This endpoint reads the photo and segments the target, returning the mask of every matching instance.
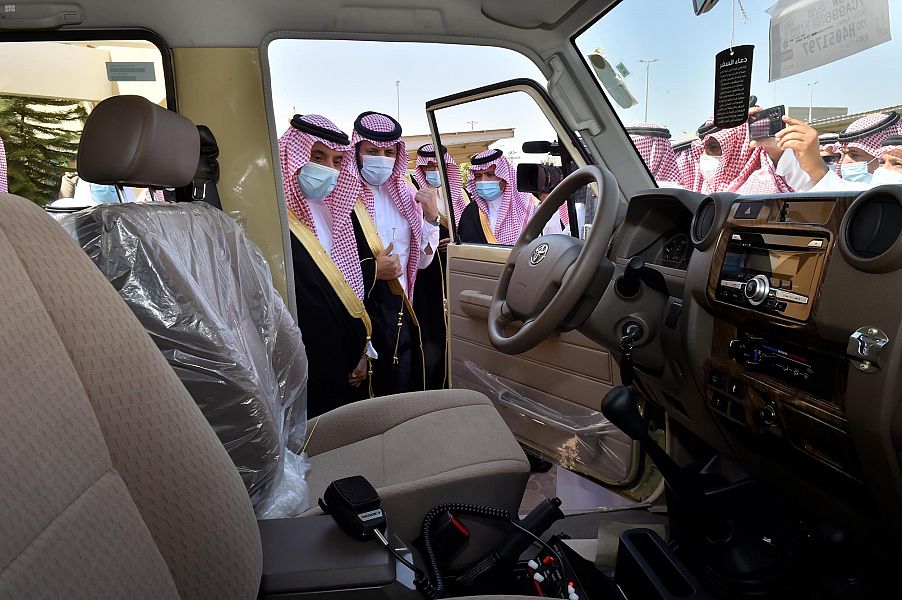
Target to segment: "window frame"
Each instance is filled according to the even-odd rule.
[[[515,78],[464,91],[427,101],[425,107],[434,143],[438,147],[436,137],[441,135],[436,118],[436,112],[444,108],[459,106],[484,99],[498,97],[517,92],[525,93],[535,101],[538,109],[544,113],[548,111],[551,115],[545,115],[550,125],[573,158],[579,157],[587,165],[597,164],[597,162],[567,123],[554,101],[543,86],[530,78]],[[457,227],[452,225],[456,221],[452,202],[448,206],[451,214],[453,237],[454,244],[461,244]],[[440,160],[438,164],[445,188],[445,193],[450,195],[450,182],[445,171],[444,165]],[[565,129],[566,141],[556,127],[553,118]],[[464,102],[458,101],[468,99]]]
[[[598,77],[577,44],[577,38],[590,29],[610,12],[619,6],[625,0],[617,0],[602,11],[573,34],[569,39],[570,44],[587,71],[601,98],[607,105],[621,129],[626,136],[636,156],[645,169],[656,190],[661,188],[653,174],[643,158],[628,132],[626,126],[621,119],[614,105],[603,88]]]

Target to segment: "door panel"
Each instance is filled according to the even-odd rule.
[[[636,478],[640,462],[634,459],[633,442],[597,414],[602,396],[619,380],[611,354],[578,332],[569,332],[551,337],[547,341],[526,353],[516,356],[503,355],[492,347],[488,337],[486,319],[489,311],[484,303],[490,301],[507,255],[507,250],[474,246],[451,246],[448,251],[449,301],[451,332],[452,378],[455,387],[479,390],[493,399],[506,422],[521,442],[566,467],[612,485],[626,485]],[[468,361],[526,399],[498,397],[506,388],[491,385],[469,366]],[[586,426],[594,421],[598,427]]]
[[[507,246],[467,243],[454,231],[454,243],[447,247],[447,290],[450,349],[449,357],[452,387],[478,390],[489,396],[521,444],[573,471],[589,477],[635,500],[644,500],[655,494],[660,478],[636,445],[599,413],[602,398],[619,380],[619,372],[610,352],[576,331],[551,336],[529,352],[513,356],[496,350],[489,340],[487,322],[489,307],[511,247]],[[495,127],[491,131],[523,131],[524,139],[551,135],[557,154],[545,157],[543,164],[554,164],[553,157],[573,170],[591,161],[578,137],[568,129],[543,88],[530,80],[514,80],[427,102],[427,113],[435,147],[480,134],[459,131],[460,124],[477,122]],[[584,203],[585,223],[590,226],[595,211],[589,209],[599,190],[590,189],[581,197],[571,196],[571,223],[575,204]],[[489,145],[489,149],[502,149],[514,162],[518,156],[518,148],[504,140]],[[451,194],[450,182],[444,164],[438,163],[447,197]],[[524,157],[524,161],[537,161],[536,155]],[[545,231],[555,232],[551,220]],[[536,189],[519,189],[534,194]]]

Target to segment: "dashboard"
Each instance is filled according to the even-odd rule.
[[[642,324],[646,331],[634,350],[637,386],[645,398],[664,410],[673,423],[686,428],[717,451],[728,453],[757,477],[803,498],[813,506],[845,506],[853,515],[864,501],[879,509],[861,519],[882,519],[879,526],[902,536],[902,377],[902,352],[897,345],[902,329],[902,187],[883,186],[858,194],[759,196],[742,197],[727,193],[705,196],[677,189],[652,190],[633,196],[612,248],[612,260],[622,268],[636,255],[667,280],[667,294],[646,293],[632,300],[608,297],[604,313],[610,325],[595,325],[594,333],[610,344],[629,319]]]

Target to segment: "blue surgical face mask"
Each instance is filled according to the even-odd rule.
[[[437,171],[426,171],[425,176],[427,183],[432,187],[436,188],[440,187],[441,183],[440,178],[440,173]]]
[[[842,179],[851,182],[869,184],[873,176],[869,171],[869,166],[870,162],[858,161],[859,162],[847,163],[841,163],[841,169]]]
[[[502,194],[501,186],[499,181],[480,181],[475,184],[476,194],[487,201],[493,201],[499,198]]]
[[[90,183],[90,189],[91,195],[94,201],[99,204],[115,204],[120,202],[115,186],[111,185],[105,185]]]
[[[386,182],[392,174],[395,165],[396,157],[364,155],[362,161],[361,174],[365,181],[371,185],[376,187],[380,186]]]
[[[297,179],[300,190],[304,197],[310,200],[318,201],[323,199],[331,193],[336,186],[339,173],[336,169],[312,162],[305,163],[298,173]]]

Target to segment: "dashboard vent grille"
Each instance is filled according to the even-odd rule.
[[[706,198],[698,207],[692,227],[692,234],[693,242],[697,245],[702,243],[708,236],[714,224],[716,213],[715,201],[711,198]]]
[[[845,233],[847,246],[850,252],[861,259],[870,259],[880,256],[890,249],[902,232],[902,207],[897,198],[887,195],[875,195],[860,204],[849,217]]]

